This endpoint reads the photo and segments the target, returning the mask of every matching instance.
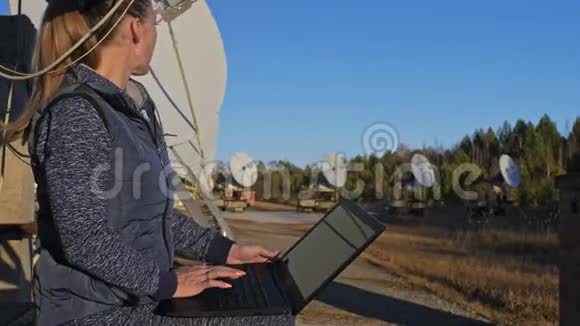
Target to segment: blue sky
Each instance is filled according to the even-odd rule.
[[[402,142],[417,147],[436,144],[451,145],[478,127],[499,126],[505,119],[514,122],[518,117],[536,122],[544,113],[550,113],[562,131],[580,112],[580,2],[572,0],[551,1],[539,0],[482,1],[432,0],[401,1],[387,0],[348,1],[344,0],[242,1],[208,0],[224,37],[229,66],[228,89],[222,111],[218,150],[218,159],[227,159],[234,151],[245,151],[260,160],[288,159],[301,165],[321,159],[325,153],[338,151],[353,155],[363,152],[361,138],[366,127],[380,121],[388,122],[397,128]]]

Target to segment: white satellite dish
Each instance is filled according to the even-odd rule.
[[[411,163],[412,172],[414,176],[416,181],[421,185],[425,187],[430,188],[435,184],[435,173],[433,165],[429,161],[424,155],[417,153],[413,155]]]
[[[330,184],[338,188],[342,188],[345,186],[347,178],[347,164],[346,159],[343,155],[333,154],[328,154],[325,159],[322,163],[321,169],[325,177]]]
[[[234,179],[241,185],[245,187],[249,187],[253,186],[256,182],[258,178],[258,168],[256,163],[248,154],[239,152],[238,153],[234,153],[232,157],[229,162],[230,170]]]
[[[212,193],[215,186],[215,183],[213,179],[213,168],[215,168],[211,165],[208,165],[204,167],[203,172],[198,178],[198,183],[202,190],[206,192],[207,194],[211,194]]]
[[[157,26],[157,44],[151,63],[150,73],[137,79],[144,85],[157,106],[165,133],[172,135],[165,138],[173,164],[184,168],[175,168],[177,173],[197,183],[213,218],[221,230],[222,234],[232,238],[232,233],[221,212],[214,203],[210,191],[213,187],[210,171],[206,170],[208,165],[215,160],[216,145],[219,121],[219,115],[226,88],[227,68],[224,44],[216,22],[205,0],[186,0],[180,1],[164,1],[163,3],[178,4],[161,15],[165,20]],[[206,225],[209,221],[206,216],[198,216],[190,209],[190,214],[201,223]]]
[[[151,63],[151,73],[137,79],[144,84],[158,108],[165,132],[173,137],[166,137],[166,142],[173,150],[173,155],[179,155],[197,176],[204,165],[215,160],[216,145],[219,122],[219,114],[226,90],[227,66],[224,45],[216,22],[205,0],[184,0],[186,11],[157,26],[158,36],[157,44]]]
[[[508,155],[505,154],[500,157],[499,164],[500,168],[500,172],[504,180],[510,187],[517,188],[521,185],[521,177],[519,169],[517,165],[513,159]]]

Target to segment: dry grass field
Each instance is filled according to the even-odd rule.
[[[462,303],[484,316],[501,324],[555,324],[558,318],[558,242],[556,238],[531,233],[488,229],[476,231],[450,231],[422,226],[396,226],[388,229],[365,253],[364,257],[373,263],[405,278],[414,285],[424,287],[447,299]]]

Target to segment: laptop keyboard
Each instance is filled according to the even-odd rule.
[[[243,269],[246,273],[245,277],[235,280],[226,279],[224,281],[232,285],[232,288],[224,291],[220,291],[220,295],[217,296],[218,306],[221,308],[238,307],[242,308],[247,307],[268,307],[271,303],[268,297],[264,277],[268,277],[269,270],[265,269],[263,265],[245,265]]]

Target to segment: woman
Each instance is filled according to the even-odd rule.
[[[175,175],[170,167],[161,129],[155,118],[155,107],[143,87],[130,79],[132,75],[147,74],[156,40],[155,16],[151,0],[134,0],[123,18],[123,12],[131,2],[127,0],[50,0],[39,34],[35,58],[37,69],[47,67],[70,49],[97,24],[118,1],[126,3],[86,42],[58,67],[63,68],[37,78],[29,109],[23,118],[8,127],[14,134],[30,123],[29,146],[35,178],[38,185],[40,258],[35,267],[34,290],[38,325],[68,324],[73,325],[100,324],[111,325],[294,324],[293,316],[238,318],[179,319],[157,316],[151,311],[159,300],[195,296],[210,287],[229,288],[228,279],[243,277],[243,272],[219,265],[254,262],[265,262],[278,253],[255,246],[241,246],[220,235],[216,230],[203,228],[173,208],[172,181]],[[173,269],[174,254],[215,264]],[[104,36],[106,40],[77,64],[70,64],[87,52]],[[106,36],[119,18],[121,22]]]

